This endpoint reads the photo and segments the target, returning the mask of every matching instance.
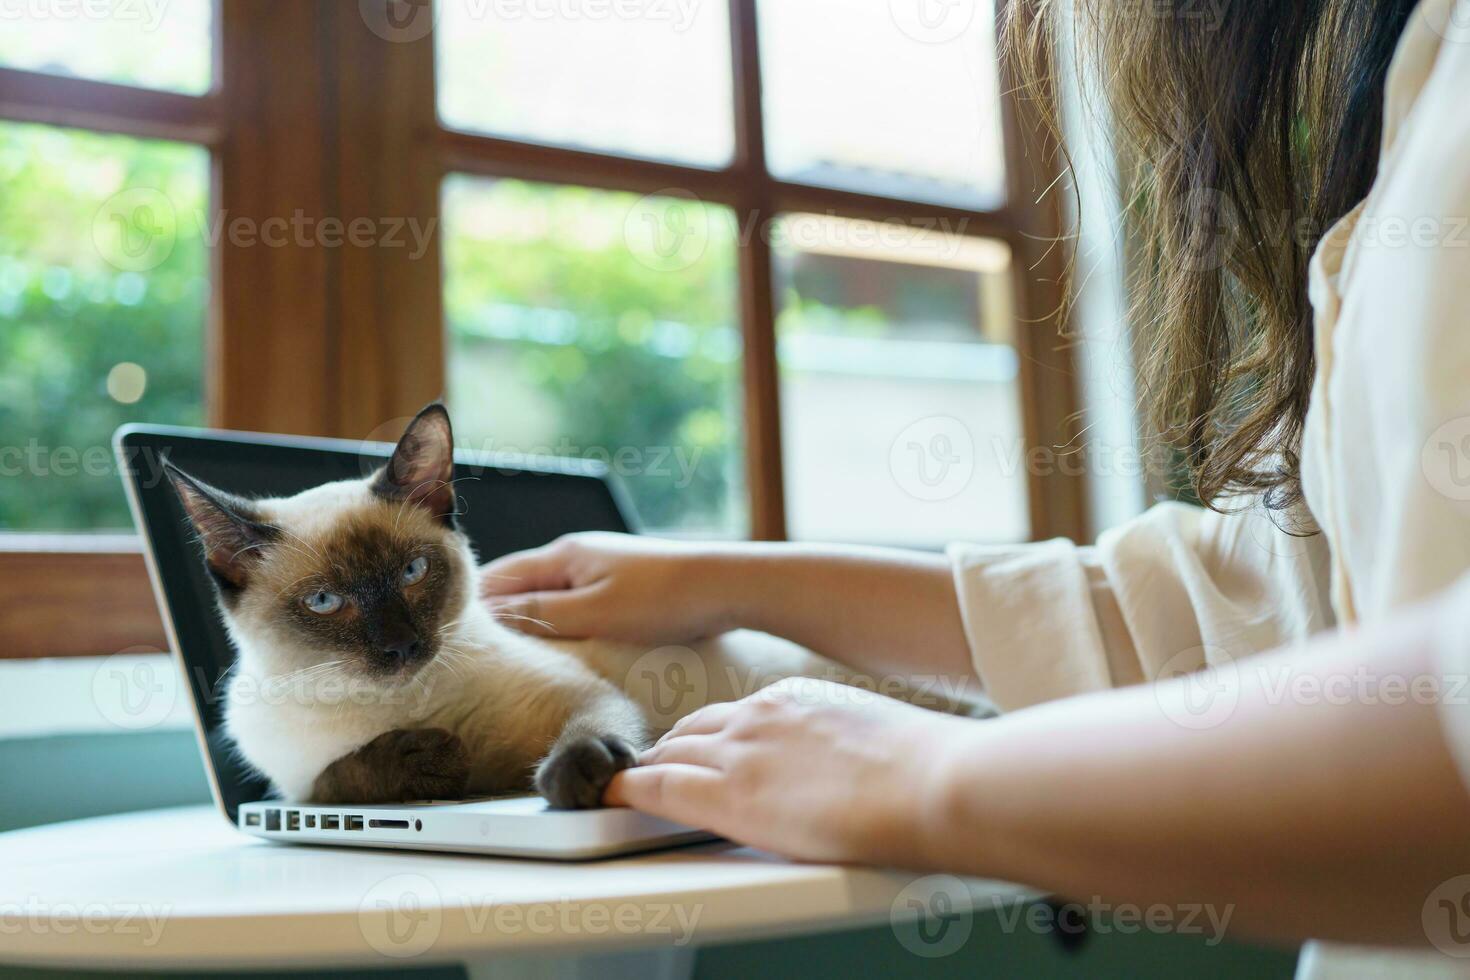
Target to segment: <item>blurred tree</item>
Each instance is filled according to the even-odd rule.
[[[735,232],[731,212],[692,201],[502,181],[451,178],[445,197],[447,312],[452,334],[451,381],[459,431],[475,447],[608,457],[630,491],[643,523],[659,529],[743,533],[746,522],[740,485],[739,338],[735,292]],[[671,231],[660,240],[644,236],[646,220]]]
[[[566,453],[609,459],[628,485],[643,519],[651,527],[739,531],[738,332],[734,324],[734,240],[726,212],[677,201],[712,232],[689,266],[635,253],[623,231],[637,197],[564,187],[455,180],[446,196],[446,245],[453,372],[463,439],[478,447]],[[198,425],[202,420],[203,335],[208,288],[204,241],[207,158],[196,148],[31,126],[0,126],[0,306],[0,528],[31,530],[124,528],[130,523],[109,449],[112,430],[128,420]],[[133,256],[115,238],[114,219],[133,222],[140,205],[173,211],[163,248]],[[542,214],[542,235],[512,238],[486,233],[478,217],[501,229],[532,213]],[[142,368],[142,392],[108,382],[119,363]]]
[[[115,427],[133,419],[194,425],[202,420],[202,349],[208,288],[205,251],[196,220],[204,212],[208,156],[199,148],[26,125],[0,124],[0,363],[0,528],[30,530],[125,528],[131,524],[109,446]],[[107,204],[126,191],[141,191],[137,206],[156,201],[177,213],[171,230],[136,257],[110,252]],[[142,374],[128,367],[112,374],[119,364],[137,364]]]

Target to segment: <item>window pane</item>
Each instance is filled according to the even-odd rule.
[[[732,109],[728,14],[725,4],[659,0],[571,3],[548,0],[439,0],[438,43],[440,113],[448,127],[531,141],[709,166],[728,164],[733,152]]]
[[[518,182],[451,177],[445,190],[447,316],[450,324],[450,390],[459,437],[472,448],[532,454],[597,458],[609,464],[628,489],[644,524],[655,530],[739,535],[747,529],[742,479],[739,403],[740,338],[736,324],[734,220],[728,211],[688,201]]]
[[[930,0],[761,0],[759,7],[768,157],[772,171],[779,177],[800,182],[913,199],[950,202],[980,208],[995,206],[1004,196],[1004,169],[995,49],[993,0],[955,3]]]
[[[8,6],[0,5],[0,66],[198,95],[211,89],[213,0],[20,0]]]
[[[206,206],[208,159],[203,148],[23,125],[0,125],[0,324],[0,528],[15,530],[119,529],[132,526],[109,444],[115,427],[127,421],[196,424],[202,419],[202,349],[208,288],[206,255],[199,220]]]
[[[958,540],[1017,541],[1029,534],[1016,356],[1011,343],[1013,322],[1009,248],[1002,243],[889,225],[793,214],[773,226],[780,305],[778,331],[788,516],[792,538],[922,546]]]

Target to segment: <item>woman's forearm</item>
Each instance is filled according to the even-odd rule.
[[[876,676],[894,675],[909,678],[926,674],[974,682],[974,673],[950,565],[944,555],[891,549],[781,544],[743,544],[715,551],[722,591],[727,598],[729,626],[761,630],[784,638]]]
[[[1247,660],[1210,675],[1074,699],[1013,714],[996,723],[946,726],[949,744],[936,771],[928,812],[915,817],[926,825],[923,865],[1028,882],[1076,899],[1232,907],[1232,929],[1264,938],[1424,943],[1420,914],[1430,891],[1450,877],[1470,871],[1470,803],[1424,685],[1436,677],[1430,617],[1422,615],[1370,636],[1339,638],[1304,651]]]
[[[970,683],[974,678],[950,565],[942,555],[868,548],[749,543],[695,543],[619,534],[585,533],[564,536],[548,546],[499,558],[482,569],[480,589],[491,609],[508,623],[532,633],[563,638],[604,637],[642,644],[681,644],[739,627],[770,632],[874,675],[934,675]]]

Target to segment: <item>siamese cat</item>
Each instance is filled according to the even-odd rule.
[[[707,703],[738,698],[783,677],[808,676],[852,682],[831,662],[771,636],[740,631],[684,648],[653,651],[621,643],[538,639],[506,627],[479,598],[477,556],[456,523],[451,422],[444,407],[435,403],[413,419],[384,467],[365,479],[329,483],[287,498],[247,500],[208,486],[170,465],[167,472],[198,537],[237,660],[226,680],[225,729],[239,753],[288,800],[333,804],[449,800],[536,789],[556,808],[598,807],[608,782],[678,718]],[[637,675],[673,670],[675,705]]]

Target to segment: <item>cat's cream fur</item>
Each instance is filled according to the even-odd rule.
[[[247,762],[271,780],[286,799],[381,802],[433,793],[496,794],[535,786],[561,806],[595,806],[608,779],[673,722],[705,704],[738,699],[782,678],[809,675],[868,687],[829,661],[771,636],[740,631],[684,648],[654,650],[603,641],[549,641],[510,629],[480,601],[476,555],[454,524],[452,440],[443,407],[431,406],[409,428],[387,467],[369,478],[326,484],[289,498],[248,501],[230,497],[174,470],[170,475],[204,545],[206,562],[219,588],[221,613],[239,657],[226,685],[225,729]],[[355,597],[334,613],[310,614],[308,598],[328,588]],[[414,556],[426,556],[431,570],[421,584],[393,577]],[[406,638],[414,643],[411,655],[392,656]],[[887,692],[919,700],[908,690]]]
[[[787,676],[844,677],[833,663],[764,633],[737,632],[680,650],[657,651],[605,641],[552,641],[528,636],[500,623],[470,589],[450,618],[440,653],[408,682],[379,683],[368,677],[352,677],[335,684],[290,679],[293,673],[323,662],[322,650],[305,649],[271,622],[270,611],[245,608],[224,617],[239,657],[228,687],[226,730],[247,761],[271,780],[288,800],[309,800],[315,780],[332,763],[387,732],[397,729],[444,728],[463,740],[471,762],[470,795],[501,792],[525,786],[534,768],[571,724],[581,731],[620,733],[641,747],[675,720],[706,703],[733,700]],[[343,514],[380,507],[364,480],[324,485],[292,498],[255,502],[256,511],[303,549],[325,547]],[[636,675],[642,670],[689,664],[696,658],[703,669],[690,696],[675,698],[654,679]],[[477,573],[473,552],[461,536],[454,554],[471,583]]]

